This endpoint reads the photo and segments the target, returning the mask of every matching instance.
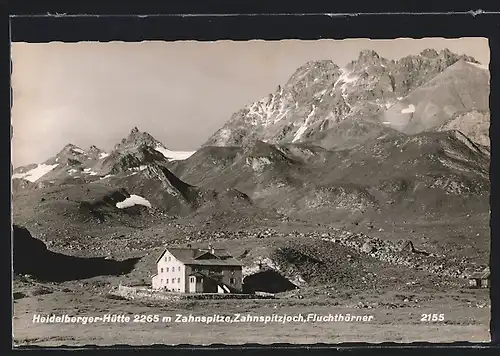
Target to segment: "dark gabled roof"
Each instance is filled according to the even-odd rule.
[[[238,266],[242,267],[242,263],[233,258],[223,260],[219,259],[203,260],[194,260],[186,262],[182,262],[186,265],[195,266]]]
[[[214,249],[214,254],[220,258],[228,257],[232,257],[227,250],[223,249]]]
[[[201,265],[224,266],[242,266],[242,264],[231,256],[225,249],[215,249],[213,255],[210,251],[201,249],[193,248],[175,248],[166,248],[161,254],[156,261],[157,264],[161,258],[162,258],[166,251],[169,251],[175,258],[181,262],[186,265]],[[212,255],[216,258],[204,259],[197,259],[207,253]]]
[[[207,251],[200,250],[199,253],[195,254],[194,259],[198,260],[203,259],[222,259],[214,253]]]
[[[156,263],[160,262],[159,261],[163,256],[167,250],[179,260],[182,262],[183,260],[188,259],[192,259],[195,255],[197,253],[198,249],[186,248],[167,248],[162,251],[162,252],[158,258],[157,257]]]

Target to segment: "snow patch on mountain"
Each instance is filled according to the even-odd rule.
[[[292,141],[293,142],[295,142],[299,140],[307,129],[310,120],[313,116],[316,110],[316,108],[313,104],[313,107],[311,111],[300,128],[297,131]]]
[[[347,101],[347,88],[348,84],[355,82],[359,79],[358,76],[354,75],[352,71],[348,71],[345,69],[341,69],[342,73],[339,77],[334,84],[332,90],[332,94],[335,90],[339,83],[341,83],[341,94],[347,106],[351,107],[351,106]]]
[[[193,155],[196,151],[172,151],[163,147],[157,145],[154,149],[162,154],[170,161],[184,160],[188,158]]]
[[[287,115],[290,110],[291,109],[287,109],[284,111],[282,111],[282,105],[280,108],[280,111],[277,116],[275,120],[274,119],[274,123],[276,123],[282,119]]]
[[[101,152],[99,156],[99,159],[103,159],[109,156],[109,154],[104,152]]]
[[[402,109],[401,112],[403,114],[414,113],[416,109],[416,107],[412,104],[411,104],[406,108]]]
[[[333,89],[335,89],[339,83],[344,83],[341,85],[345,85],[347,83],[354,82],[357,78],[354,76],[352,76],[352,71],[347,71],[347,70],[343,68],[341,69],[342,73],[336,81],[334,82]]]
[[[256,126],[262,125],[265,127],[269,125],[274,124],[284,118],[290,110],[287,107],[287,101],[283,97],[284,88],[279,87],[278,91],[267,96],[249,105],[245,106],[244,110],[244,114],[249,125]],[[220,135],[222,139],[229,133],[221,132]]]
[[[71,150],[76,153],[80,154],[84,154],[85,152],[81,149],[77,147],[73,148]]]
[[[131,196],[125,199],[124,201],[116,203],[116,207],[120,209],[127,208],[136,205],[140,205],[145,206],[149,208],[151,208],[151,204],[149,201],[142,197],[137,195],[131,195]]]
[[[31,170],[24,173],[17,173],[12,175],[12,178],[18,178],[27,180],[31,182],[35,182],[43,176],[51,171],[56,167],[59,165],[57,164],[51,165],[43,164],[39,164],[38,166]]]
[[[85,168],[83,171],[83,173],[88,174],[92,176],[97,175],[98,173],[91,170],[93,169],[89,168]]]

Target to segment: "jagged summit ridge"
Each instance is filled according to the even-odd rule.
[[[84,152],[81,148],[71,143],[67,143],[59,153],[61,154],[64,153],[68,153],[71,151],[75,153],[78,153],[83,154]]]
[[[137,127],[133,127],[128,136],[123,138],[120,143],[115,145],[114,150],[119,150],[121,149],[137,147],[141,145],[147,145],[153,147],[160,146],[164,146],[162,144],[147,132],[141,132]]]
[[[414,90],[421,86],[457,62],[466,62],[479,65],[473,57],[456,54],[446,49],[439,51],[427,49],[416,55],[410,55],[397,60],[388,60],[369,48],[360,52],[357,58],[342,68],[330,60],[321,60],[308,62],[296,70],[285,84],[278,86],[276,91],[234,113],[226,124],[211,136],[203,146],[242,146],[246,141],[259,140],[272,143],[301,142],[309,141],[320,132],[325,132],[345,120],[354,120],[374,118],[396,104]]]
[[[65,145],[61,151],[41,164],[35,164],[16,168],[12,177],[37,182],[48,180],[53,181],[79,179],[96,179],[135,169],[143,169],[149,164],[156,163],[165,164],[170,161],[187,159],[195,151],[172,151],[166,148],[162,143],[146,132],[142,132],[135,126],[109,153],[92,144],[86,151],[72,143]]]

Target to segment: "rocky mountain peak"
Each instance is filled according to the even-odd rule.
[[[338,65],[337,65],[331,60],[318,60],[316,61],[310,61],[298,68],[288,81],[285,87],[289,89],[293,89],[297,87],[297,85],[302,86],[308,86],[312,83],[319,80],[329,79],[331,80],[335,77],[339,76],[341,71]]]
[[[83,154],[84,152],[81,148],[71,143],[68,143],[68,144],[64,146],[62,150],[58,153],[58,155],[75,154]]]
[[[377,68],[383,66],[385,67],[390,61],[385,58],[381,57],[378,53],[370,49],[366,49],[361,51],[356,59],[347,64],[345,69],[349,71],[365,71],[370,69]]]
[[[377,52],[373,51],[375,50],[366,49],[361,51],[360,52],[358,56],[358,61],[363,60],[379,59],[380,57]]]
[[[120,143],[115,146],[114,150],[120,149],[136,147],[143,146],[148,146],[153,147],[162,146],[160,142],[156,140],[153,136],[146,132],[142,132],[135,126],[130,132],[128,136],[122,139]]]
[[[134,127],[130,132],[128,139],[137,139],[137,138],[145,140],[154,139],[148,132],[143,132],[139,131],[137,127]]]
[[[434,49],[427,48],[420,52],[420,55],[427,58],[432,59],[433,59],[439,56],[438,52]]]
[[[68,150],[74,148],[78,148],[77,146],[71,143],[66,144],[63,148],[62,151]]]
[[[297,72],[316,69],[319,69],[334,68],[338,66],[331,60],[313,60],[315,61],[311,61],[307,62],[297,70]]]
[[[457,54],[452,52],[448,49],[444,49],[439,52],[439,57],[443,59],[449,67],[449,65],[451,65],[456,62],[461,60],[473,63],[479,63],[474,57],[463,54]]]
[[[99,153],[103,151],[96,146],[95,145],[91,145],[88,150],[89,153]]]
[[[276,91],[233,114],[229,121],[206,142],[203,146],[241,146],[250,141],[260,140],[271,143],[293,143],[304,142],[316,137],[324,137],[323,132],[340,124],[343,120],[373,119],[398,103],[412,92],[429,81],[460,60],[472,62],[476,62],[472,57],[454,53],[446,49],[439,51],[427,49],[416,55],[409,55],[398,60],[387,60],[373,50],[367,49],[359,52],[358,57],[342,69],[331,60],[321,60],[307,62],[296,70],[284,86],[279,86]],[[413,110],[401,105],[400,111]]]
[[[51,165],[68,163],[73,162],[79,162],[87,158],[86,152],[79,147],[71,143],[68,143],[54,156],[45,161],[44,164]]]
[[[448,49],[449,48],[445,48],[439,51],[439,55],[442,57],[450,57],[454,55],[455,54]]]
[[[367,49],[361,51],[360,52],[357,59],[348,64],[348,69],[356,69],[365,68],[373,65],[380,64],[382,60],[387,61],[387,60],[379,56],[379,54],[373,50]]]

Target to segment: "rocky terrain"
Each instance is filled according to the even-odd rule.
[[[429,50],[397,60],[386,60],[373,51],[364,51],[343,69],[328,59],[306,63],[272,94],[238,111],[195,152],[175,152],[136,126],[108,153],[94,146],[85,150],[70,143],[45,162],[16,168],[12,175],[14,234],[14,270],[20,299],[41,298],[28,291],[39,283],[56,291],[58,285],[77,293],[83,289],[101,295],[118,283],[149,284],[156,256],[167,245],[216,245],[227,249],[244,263],[244,275],[251,289],[276,293],[287,301],[299,295],[314,304],[320,297],[350,292],[334,304],[349,307],[373,305],[384,307],[419,306],[410,296],[389,303],[385,297],[395,291],[438,305],[448,303],[436,297],[440,293],[463,293],[467,285],[466,275],[489,265],[489,164],[489,71],[473,58],[444,51]],[[371,301],[351,299],[360,294]]]

